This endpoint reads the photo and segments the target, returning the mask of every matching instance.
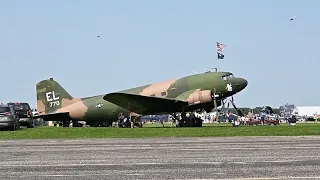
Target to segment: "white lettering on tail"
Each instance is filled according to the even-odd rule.
[[[50,104],[50,107],[58,106],[60,105],[59,98],[60,97],[56,97],[56,95],[54,91],[50,92],[47,92],[46,94],[46,98],[47,102],[51,103]]]

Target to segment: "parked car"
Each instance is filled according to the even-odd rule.
[[[0,127],[5,128],[10,128],[10,130],[14,130],[13,131],[20,127],[19,122],[19,116],[18,118],[17,114],[14,109],[10,106],[1,104],[0,107]]]
[[[276,119],[267,119],[269,120],[264,120],[263,123],[265,125],[269,125],[273,124],[274,125],[278,125],[280,124],[280,120]],[[261,120],[259,119],[250,119],[248,123],[250,126],[255,125],[262,125]]]
[[[275,125],[279,125],[280,124],[280,120],[276,119],[267,119],[269,120],[265,120],[264,123],[265,124],[271,125],[271,124]]]
[[[250,120],[249,118],[248,125],[252,126],[253,125],[257,125],[255,126],[260,125],[261,125],[261,121],[262,120],[258,119],[251,118]]]
[[[33,128],[34,126],[34,122],[33,118],[32,111],[28,103],[23,103],[17,102],[15,103],[11,102],[6,104],[9,106],[12,106],[15,111],[16,111],[19,118],[19,122],[21,126],[27,126],[29,128]]]

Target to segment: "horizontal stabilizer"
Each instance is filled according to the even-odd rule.
[[[63,112],[59,113],[51,113],[47,114],[39,115],[34,116],[34,118],[41,118],[45,121],[57,121],[68,120],[70,119],[69,112]]]
[[[156,114],[167,113],[180,112],[183,108],[188,106],[188,102],[183,100],[179,100],[170,98],[165,98],[150,96],[137,95],[133,94],[121,93],[109,93],[104,96],[103,99],[117,105],[130,111],[133,112],[146,115],[149,114]]]

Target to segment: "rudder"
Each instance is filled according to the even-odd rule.
[[[46,114],[54,112],[60,108],[64,106],[62,102],[63,99],[67,99],[70,100],[74,98],[57,82],[51,78],[49,79],[40,81],[40,82],[36,84],[37,98],[37,108],[39,113],[41,114],[45,113]]]

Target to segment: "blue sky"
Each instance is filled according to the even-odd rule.
[[[53,77],[72,95],[78,97],[106,93],[192,74],[193,71],[202,72],[217,65],[215,41],[228,45],[224,50],[225,58],[220,64],[222,71],[232,71],[234,75],[246,78],[250,82],[245,90],[234,97],[238,106],[253,107],[267,105],[278,107],[286,103],[293,103],[297,105],[320,105],[318,68],[320,64],[320,36],[319,11],[320,1],[276,0],[261,1],[253,0],[239,1],[197,0],[164,0],[160,1],[140,0],[119,0],[115,1],[99,0],[39,1],[33,0],[25,1],[9,0],[0,2],[0,43],[1,75],[0,101],[27,101],[34,107],[36,103],[35,84],[40,80]],[[289,21],[290,16],[299,16],[295,21]]]

